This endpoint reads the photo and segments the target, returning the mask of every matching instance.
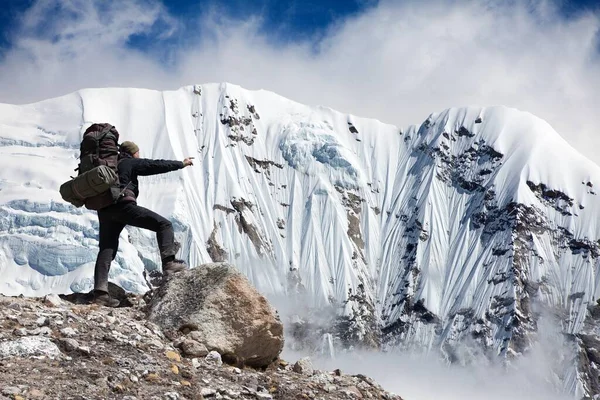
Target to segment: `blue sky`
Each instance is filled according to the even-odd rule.
[[[0,102],[22,104],[59,96],[88,87],[135,87],[170,91],[186,85],[214,82],[230,82],[252,90],[265,89],[305,104],[324,106],[402,126],[421,123],[429,114],[454,106],[477,105],[504,105],[528,111],[545,119],[576,148],[600,162],[595,150],[600,147],[600,0],[320,0],[286,1],[274,0],[190,1],[132,0],[2,0],[0,8]]]
[[[309,36],[319,35],[331,24],[337,20],[346,16],[355,14],[376,4],[376,0],[295,0],[291,1],[269,0],[231,0],[227,1],[217,0],[166,0],[162,2],[167,10],[184,24],[188,23],[200,14],[210,10],[217,9],[221,12],[234,18],[243,18],[253,14],[263,18],[263,27],[264,31],[275,34],[278,40],[289,41]],[[11,35],[21,16],[36,0],[4,0],[0,9],[0,49],[5,50],[11,46]],[[153,35],[144,35],[131,38],[130,43],[134,48],[146,49],[154,38]],[[179,33],[186,32],[182,29]]]
[[[236,18],[244,18],[250,15],[256,15],[262,17],[262,29],[282,41],[292,41],[321,35],[327,28],[337,21],[345,17],[357,14],[378,4],[378,0],[294,0],[290,1],[270,0],[166,0],[162,2],[167,10],[183,24],[188,23],[194,18],[208,10],[217,9],[224,14]],[[0,51],[5,51],[11,47],[15,28],[19,23],[19,19],[27,9],[31,7],[35,0],[4,0],[0,9]],[[557,2],[563,15],[570,18],[586,11],[600,9],[600,0],[562,0]],[[130,37],[129,43],[132,47],[146,50],[156,38],[153,34]],[[180,29],[179,34],[186,31]],[[398,4],[403,0],[397,0]],[[48,17],[52,17],[51,12]]]

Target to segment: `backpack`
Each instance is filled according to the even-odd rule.
[[[60,190],[62,198],[76,207],[86,206],[89,210],[99,210],[115,203],[120,194],[119,182],[117,170],[118,158],[118,144],[119,134],[115,127],[106,123],[92,125],[84,132],[80,147],[80,165],[74,170],[78,171],[78,176],[62,184]]]

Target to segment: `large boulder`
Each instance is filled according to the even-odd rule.
[[[193,331],[194,340],[204,344],[209,351],[215,350],[223,356],[224,361],[235,364],[257,367],[265,367],[277,358],[282,350],[284,341],[282,324],[276,312],[266,300],[235,267],[226,263],[214,263],[200,266],[174,275],[154,293],[148,307],[148,319],[157,324],[167,331],[179,330],[183,333]]]

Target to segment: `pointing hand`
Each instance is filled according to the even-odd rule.
[[[188,157],[183,160],[183,163],[184,167],[191,166],[193,166],[193,161],[194,157]]]

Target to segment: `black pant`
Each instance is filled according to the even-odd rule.
[[[94,289],[108,292],[108,278],[111,262],[116,257],[119,241],[119,237],[124,227],[128,225],[150,230],[156,232],[158,244],[162,260],[174,257],[179,247],[175,245],[172,223],[167,219],[152,211],[137,205],[134,201],[125,203],[118,203],[98,211],[99,223],[99,251],[95,267],[94,284]]]

